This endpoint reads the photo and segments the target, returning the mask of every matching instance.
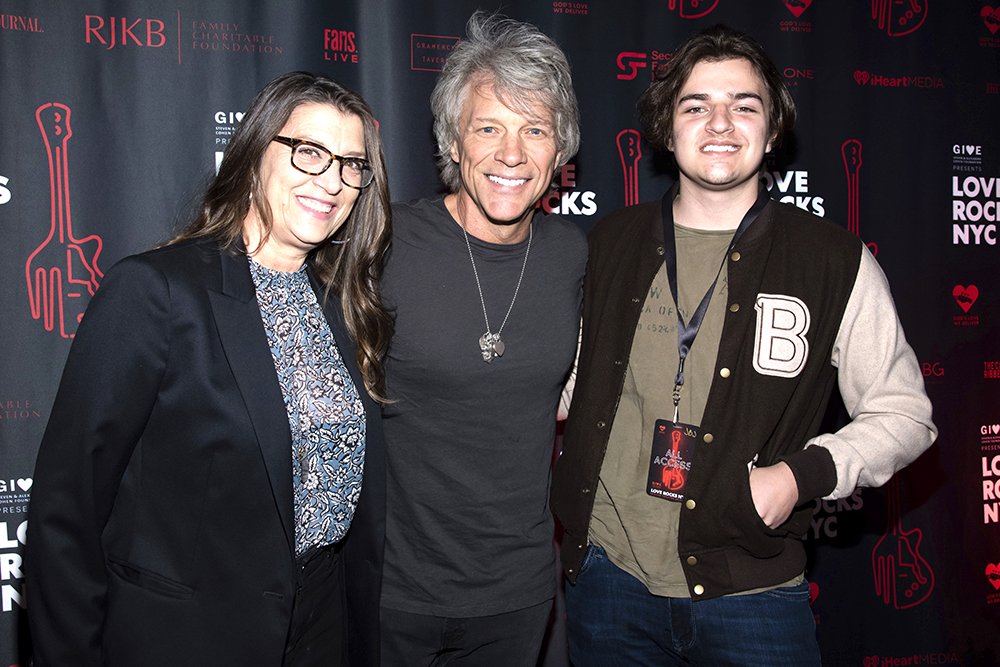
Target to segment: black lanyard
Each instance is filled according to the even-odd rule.
[[[679,308],[677,289],[677,262],[674,232],[672,189],[661,200],[663,226],[666,273],[678,318],[678,341],[679,365],[674,387],[673,396],[675,410],[673,422],[677,422],[680,388],[684,383],[683,369],[685,360],[700,328],[726,258],[724,258],[715,279],[700,302],[689,323],[685,324]],[[738,240],[771,199],[766,188],[761,188],[756,201],[744,216],[733,237],[726,252],[727,258]]]

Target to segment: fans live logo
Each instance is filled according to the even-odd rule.
[[[332,29],[324,29],[324,59],[329,61],[358,63],[358,53],[356,39],[356,33],[352,31],[348,31]]]

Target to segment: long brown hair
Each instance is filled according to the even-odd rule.
[[[357,344],[356,360],[368,392],[377,400],[385,402],[385,381],[382,363],[392,335],[392,320],[381,301],[380,282],[384,257],[390,242],[391,232],[390,198],[382,148],[374,116],[361,96],[328,77],[304,72],[291,72],[278,77],[266,85],[251,102],[225,153],[217,175],[208,186],[195,219],[168,244],[194,238],[213,238],[232,253],[242,248],[243,226],[252,204],[262,230],[261,245],[265,242],[274,224],[260,177],[263,156],[275,135],[279,134],[293,111],[302,104],[326,104],[362,120],[366,157],[374,171],[374,182],[361,192],[349,216],[330,239],[348,239],[344,244],[323,243],[309,253],[308,260],[327,297],[333,292],[339,297],[347,329]]]

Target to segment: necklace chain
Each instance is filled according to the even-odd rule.
[[[470,239],[463,220],[459,220],[463,231],[473,270],[486,324],[486,333],[479,339],[479,346],[485,363],[491,363],[494,357],[503,355],[505,346],[500,337],[501,332],[507,321],[517,297],[524,274],[533,236],[533,226],[529,222],[529,234],[527,247],[520,273],[512,300],[498,331],[494,334],[491,330],[480,280],[472,252]]]

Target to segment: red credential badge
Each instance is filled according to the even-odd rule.
[[[680,502],[684,496],[684,489],[690,470],[695,444],[698,434],[698,427],[689,424],[675,423],[669,420],[657,420],[655,424],[648,480],[647,493],[652,496]]]

